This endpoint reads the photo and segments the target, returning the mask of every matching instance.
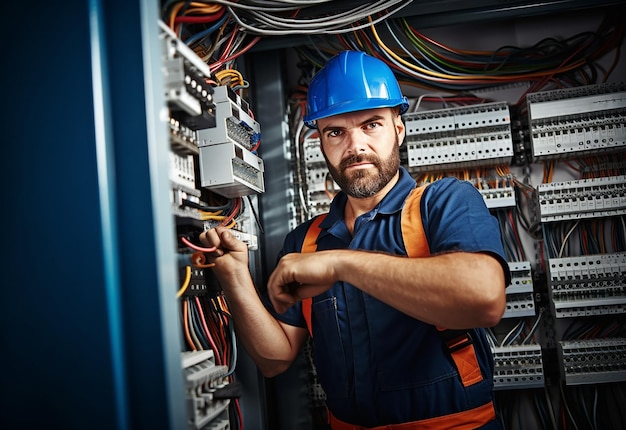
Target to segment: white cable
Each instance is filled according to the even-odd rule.
[[[260,19],[262,15],[267,26],[256,26],[252,23],[248,23],[244,22],[243,17],[238,15],[230,5],[228,6],[228,10],[239,26],[240,26],[252,34],[278,36],[276,35],[305,34],[339,34],[353,32],[377,24],[411,3],[413,1],[395,0],[385,0],[369,5],[369,8],[362,9],[359,14],[351,14],[347,12],[336,14],[331,19],[327,18],[318,18],[306,20],[302,19],[298,20],[294,20],[293,25],[289,25],[289,21],[283,18],[279,19],[285,24],[283,29],[277,28],[272,29],[271,26],[275,26],[277,20],[273,17],[264,16],[258,10],[250,13]],[[370,22],[352,26],[348,26],[377,13],[388,9],[395,5],[395,9],[387,11],[384,15]],[[324,25],[319,25],[323,20],[327,20]],[[342,19],[335,19],[338,15]],[[260,24],[257,20],[256,25]]]
[[[543,307],[540,311],[540,313],[525,339],[521,342],[522,345],[526,343],[531,337],[538,326],[539,323],[542,318],[543,312],[544,312]]]
[[[566,244],[570,236],[579,224],[580,220],[577,220],[570,230],[568,232],[564,238],[562,242],[561,247],[558,253],[557,257],[561,259]]]

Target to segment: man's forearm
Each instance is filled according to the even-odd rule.
[[[364,251],[339,251],[332,258],[338,278],[354,285],[367,293],[413,317],[432,324],[448,328],[486,327],[495,325],[501,318],[506,302],[505,295],[504,274],[499,262],[494,257],[479,253],[453,252],[425,258],[409,258]]]
[[[239,276],[238,278],[218,279],[228,300],[230,310],[234,320],[237,336],[245,348],[265,376],[273,376],[283,372],[295,358],[301,345],[292,344],[284,328],[267,310],[260,299],[250,276]]]

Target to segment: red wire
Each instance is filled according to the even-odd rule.
[[[206,252],[212,252],[216,250],[218,248],[214,247],[209,247],[211,248],[203,247],[194,244],[184,237],[181,237],[181,241],[188,247],[197,251]]]
[[[237,415],[239,420],[240,425],[239,429],[241,430],[245,430],[244,429],[243,417],[239,402],[239,399],[235,399],[234,401],[235,403],[235,407],[237,411]]]
[[[253,39],[247,46],[241,49],[237,50],[237,53],[227,58],[219,60],[219,61],[209,66],[211,71],[213,72],[227,62],[235,59],[246,52],[254,46],[262,37],[258,36]]]
[[[220,224],[220,226],[223,226],[228,225],[237,214],[238,213],[241,206],[241,197],[238,197],[235,202],[235,204],[233,210],[229,216],[223,220]]]
[[[207,326],[206,321],[202,307],[198,296],[194,296],[196,306],[199,312],[203,328],[212,347],[216,358],[216,361],[219,366],[222,362],[219,350],[218,350],[211,334]]]

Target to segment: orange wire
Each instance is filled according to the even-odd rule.
[[[184,329],[185,337],[192,350],[195,351],[197,350],[196,346],[191,337],[191,335],[189,330],[188,319],[188,299],[184,299],[186,300],[183,300],[183,313]]]

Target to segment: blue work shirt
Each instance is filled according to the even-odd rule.
[[[463,387],[453,363],[435,327],[408,316],[345,282],[337,282],[326,292],[313,298],[312,318],[315,364],[319,380],[327,396],[327,405],[335,417],[353,424],[369,427],[420,420],[479,407],[492,400],[493,358],[483,330],[474,328],[472,335],[484,380],[467,388]],[[470,183],[452,178],[443,178],[426,187],[421,200],[421,217],[431,254],[447,251],[485,252],[493,255],[501,262],[508,284],[510,276],[501,241],[498,222],[489,212],[480,193]],[[417,185],[405,169],[401,167],[399,181],[375,208],[356,218],[353,235],[349,231],[343,219],[347,196],[340,192],[334,199],[326,219],[322,221],[317,243],[317,250],[346,249],[381,251],[392,254],[406,255],[400,224],[401,213],[406,197]],[[287,235],[281,254],[300,252],[310,221],[299,226]],[[268,305],[272,313],[282,322],[305,328],[306,323],[299,303],[279,315]]]

